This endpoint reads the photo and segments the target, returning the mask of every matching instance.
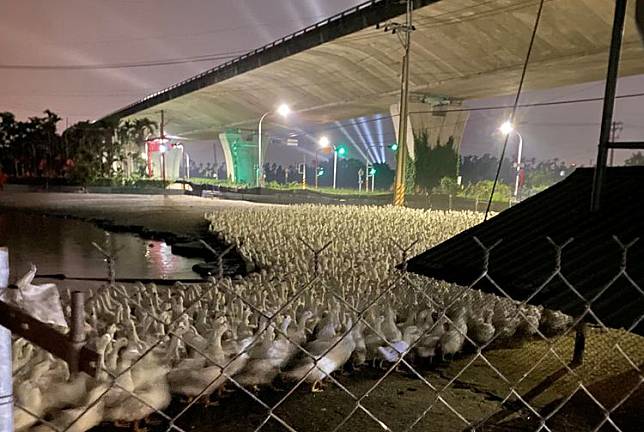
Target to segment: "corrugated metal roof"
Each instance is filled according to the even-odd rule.
[[[593,173],[593,168],[579,168],[565,180],[480,224],[409,260],[408,271],[453,283],[469,286],[484,273],[485,252],[475,239],[489,247],[500,241],[490,252],[488,272],[493,281],[515,300],[524,300],[539,291],[529,302],[577,316],[584,312],[587,304],[606,287],[611,284],[592,304],[592,311],[606,326],[632,328],[637,334],[644,334],[644,167],[620,167],[608,169],[602,196],[602,207],[598,213],[589,212]],[[472,287],[501,295],[494,284],[484,278]],[[628,248],[626,272],[630,279],[621,273],[623,249],[616,239],[626,246],[638,238],[636,242]],[[561,271],[556,276],[556,249],[547,238],[560,246],[572,239],[561,251]],[[585,300],[568,287],[569,282]],[[591,314],[587,320],[597,321]]]

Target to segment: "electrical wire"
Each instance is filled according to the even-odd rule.
[[[510,124],[513,124],[517,110],[527,71],[528,66],[541,17],[545,0],[541,0],[539,5],[530,41],[517,91],[509,120]],[[510,135],[508,132],[505,138],[496,173],[485,214],[484,221],[487,221],[496,187],[498,182],[502,165]]]
[[[18,64],[0,64],[0,70],[90,70],[113,69],[121,69],[160,66],[184,64],[189,63],[208,62],[216,60],[223,60],[235,58],[240,54],[247,52],[244,50],[233,51],[211,54],[182,58],[159,60],[154,60],[142,62],[102,64],[57,65],[40,65]]]
[[[595,102],[599,102],[603,101],[603,97],[596,97],[592,98],[584,98],[559,101],[551,101],[531,103],[517,104],[517,108],[527,108],[551,106],[582,103]],[[477,107],[467,107],[441,110],[441,113],[460,112],[475,112],[482,111],[505,110],[513,108],[515,105],[491,105],[493,106]],[[398,117],[398,114],[388,114],[376,119],[366,119],[355,123],[358,124],[371,123],[373,122],[385,119],[393,119]],[[644,92],[639,92],[637,93],[629,93],[616,96],[616,99],[622,99],[644,97]],[[427,114],[434,113],[437,111],[429,110],[422,110],[420,111],[410,111],[410,114]],[[328,130],[337,129],[344,126],[330,126],[322,130]]]

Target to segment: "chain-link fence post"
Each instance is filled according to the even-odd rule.
[[[13,431],[13,391],[12,380],[12,350],[11,331],[0,325],[0,432],[9,432]],[[0,291],[8,288],[9,270],[9,261],[8,248],[4,247],[0,247]]]
[[[219,253],[213,248],[204,240],[200,239],[200,243],[209,251],[210,251],[217,260],[217,269],[218,273],[217,276],[219,280],[223,279],[224,275],[224,257],[232,250],[236,247],[241,249],[242,243],[238,245],[234,244],[229,245],[222,253]]]
[[[115,259],[114,254],[111,254],[101,247],[95,242],[90,243],[104,256],[107,264],[107,277],[110,283],[110,286],[114,286],[116,282]]]

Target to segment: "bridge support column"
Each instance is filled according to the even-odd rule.
[[[426,131],[428,135],[428,144],[433,149],[439,142],[442,146],[452,138],[455,149],[459,149],[462,142],[463,134],[470,113],[463,110],[463,103],[459,100],[440,99],[438,103],[410,101],[409,111],[407,143],[408,147],[408,153],[412,159],[415,159],[414,138]],[[396,135],[398,137],[399,120],[399,104],[390,105],[390,111]]]
[[[256,182],[257,163],[258,159],[257,150],[256,133],[252,131],[245,131],[232,129],[218,135],[222,146],[225,158],[228,175],[230,181],[252,185]]]
[[[463,110],[463,103],[459,100],[450,100],[443,97],[417,96],[410,101],[408,122],[407,149],[409,160],[408,168],[412,168],[416,157],[415,137],[419,137],[422,133],[427,133],[427,147],[434,148],[439,144],[444,145],[451,140],[455,152],[460,155],[460,151],[465,127],[470,113]],[[399,104],[390,105],[390,114],[391,114],[396,136],[398,136],[399,122]],[[408,174],[408,189],[414,186],[415,174]]]

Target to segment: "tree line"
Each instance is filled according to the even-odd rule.
[[[424,193],[438,192],[475,197],[486,197],[491,193],[493,181],[499,166],[499,157],[489,154],[459,156],[451,136],[445,143],[437,142],[432,146],[429,142],[429,134],[422,130],[415,138],[415,150],[416,156],[412,168],[414,178],[411,183],[417,192]],[[568,176],[576,168],[575,164],[569,164],[557,158],[541,161],[531,158],[522,160],[523,177],[522,196],[532,195],[554,184]],[[513,189],[517,171],[515,161],[505,157],[501,166],[495,199],[508,200]],[[626,159],[625,165],[644,165],[644,154],[638,152]],[[461,176],[461,185],[458,185],[456,179]]]
[[[3,173],[14,179],[65,179],[76,184],[96,183],[101,181],[116,182],[128,179],[145,177],[145,163],[140,154],[146,139],[157,132],[157,123],[146,118],[125,121],[109,120],[79,122],[59,133],[57,127],[62,118],[47,109],[42,116],[29,117],[27,121],[18,121],[11,112],[0,112],[0,167]],[[438,142],[429,146],[429,133],[421,131],[415,138],[416,160],[408,160],[407,171],[408,192],[421,193],[435,192],[484,196],[489,192],[499,164],[499,158],[491,154],[459,156],[452,137],[444,143]],[[524,196],[538,192],[564,178],[576,167],[556,158],[541,162],[533,158],[524,161]],[[357,188],[361,169],[363,178],[366,170],[364,161],[350,158],[340,158],[338,162],[337,185],[342,188]],[[274,163],[263,166],[267,183],[298,183],[302,181],[302,175],[296,166],[283,166]],[[320,161],[316,170],[314,165],[306,165],[307,184],[313,185],[317,176],[319,186],[331,186],[333,182],[333,161]],[[514,183],[516,168],[510,159],[504,158],[500,173],[499,199],[504,199]],[[391,190],[395,172],[386,164],[374,164],[376,189]],[[627,159],[625,165],[644,165],[644,155],[640,151]],[[213,167],[208,172],[222,179],[226,169]],[[459,186],[456,181],[459,176],[462,180]]]
[[[140,155],[140,150],[147,137],[155,133],[157,126],[155,122],[145,118],[125,121],[111,120],[102,120],[94,122],[85,121],[77,123],[66,129],[61,133],[57,133],[57,126],[62,118],[47,109],[42,117],[30,117],[25,121],[18,121],[11,112],[0,112],[0,167],[6,175],[15,179],[64,179],[83,184],[103,179],[112,181],[139,174],[144,170],[145,164]]]

